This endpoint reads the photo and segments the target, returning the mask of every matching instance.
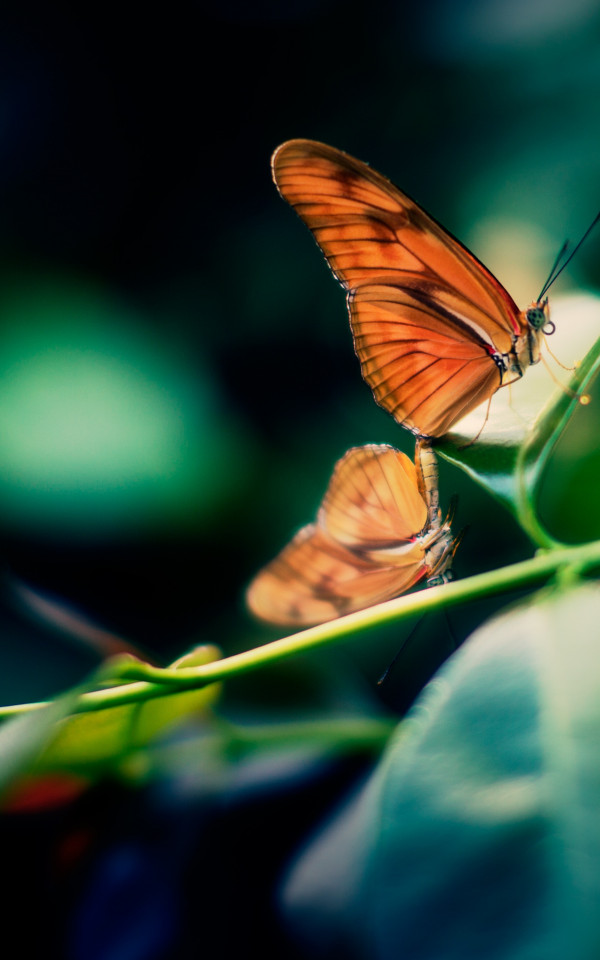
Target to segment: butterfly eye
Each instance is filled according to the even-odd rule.
[[[549,321],[543,308],[539,307],[532,307],[527,310],[527,321],[534,330],[538,330],[542,329],[546,333],[545,326],[551,326],[552,330],[549,332],[554,332],[554,325]]]

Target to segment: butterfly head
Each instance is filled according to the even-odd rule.
[[[513,355],[510,370],[517,377],[521,377],[526,368],[539,362],[542,334],[552,334],[556,327],[550,319],[548,298],[540,298],[533,302],[520,314],[521,334],[514,342]]]
[[[533,331],[541,331],[548,336],[555,332],[555,325],[550,319],[548,298],[546,297],[533,303],[526,309],[526,319],[529,326]]]
[[[462,537],[462,533],[457,537],[453,539],[450,528],[450,515],[441,526],[434,527],[423,540],[425,547],[425,563],[428,569],[427,585],[436,585],[447,582],[452,579],[451,566],[456,549]]]

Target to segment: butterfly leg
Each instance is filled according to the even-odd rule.
[[[562,389],[566,394],[572,398],[575,398],[585,405],[590,399],[584,394],[580,394],[574,391],[569,387],[561,382],[554,374],[550,366],[542,354],[541,359],[544,366],[554,383]],[[576,368],[574,367],[569,368],[557,361],[562,368],[566,370],[573,370]],[[556,358],[551,352],[551,356],[556,360]]]
[[[544,337],[541,342],[545,347],[550,355],[557,365],[561,367],[564,371],[572,372],[577,369],[578,364],[576,363],[571,366],[567,366],[560,361],[549,347],[546,337]],[[542,361],[549,371],[549,367],[542,355],[541,357]]]
[[[466,449],[476,442],[482,433],[487,423],[489,416],[492,398],[490,397],[487,404],[485,417],[482,424],[480,428],[474,437],[466,443],[462,445],[457,449],[461,450],[465,450]]]

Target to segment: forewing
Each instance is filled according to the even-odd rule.
[[[260,571],[248,588],[246,599],[250,609],[255,616],[272,623],[285,626],[306,626],[330,620],[394,597],[406,591],[427,573],[422,544],[413,544],[402,565],[380,564],[361,557],[335,543],[325,532],[312,524],[301,530],[273,561]]]
[[[413,540],[427,524],[427,507],[419,489],[415,466],[405,454],[387,445],[366,445],[353,448],[337,463],[318,516],[318,523],[337,542],[352,549],[373,550],[399,546],[404,542]]]
[[[522,332],[518,309],[506,290],[473,255],[404,193],[367,165],[327,145],[307,140],[292,140],[277,148],[273,157],[273,177],[280,192],[310,228],[337,278],[347,290],[351,324],[364,377],[373,389],[378,402],[408,428],[421,435],[436,436],[498,388],[501,376],[490,354],[509,352],[514,336]],[[428,399],[439,390],[434,405]],[[442,389],[451,378],[453,386]]]

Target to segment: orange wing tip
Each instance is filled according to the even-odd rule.
[[[312,140],[299,138],[295,138],[286,141],[276,147],[272,154],[271,161],[273,171],[278,161],[284,154],[296,159],[310,155],[321,154],[325,151],[332,151],[327,145]]]

